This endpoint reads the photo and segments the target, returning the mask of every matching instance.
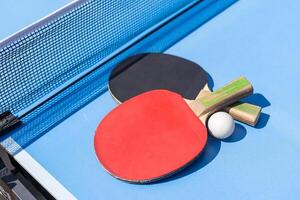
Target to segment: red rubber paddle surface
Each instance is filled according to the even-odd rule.
[[[207,139],[207,133],[206,128],[189,107],[180,95],[166,90],[154,90],[142,94],[132,98],[117,107],[108,114],[101,122],[97,128],[94,139],[95,149],[98,159],[109,173],[115,177],[124,180],[132,182],[150,182],[167,176],[177,171],[192,161],[198,156],[205,146]]]

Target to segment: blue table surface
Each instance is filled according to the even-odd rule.
[[[97,161],[94,151],[93,144],[94,131],[100,120],[112,109],[117,105],[108,92],[104,94],[71,116],[25,149],[58,180],[79,199],[96,199],[100,197],[107,199],[233,199],[299,199],[300,193],[300,134],[297,126],[299,122],[300,108],[297,104],[300,99],[299,91],[300,87],[298,79],[300,71],[300,22],[299,18],[300,8],[300,2],[296,0],[281,1],[277,0],[241,0],[236,3],[166,51],[168,53],[184,57],[202,65],[214,79],[214,89],[241,75],[245,75],[252,83],[255,89],[255,94],[247,100],[264,107],[262,116],[258,126],[254,128],[238,123],[234,135],[225,141],[210,139],[207,148],[201,157],[189,167],[174,177],[155,184],[143,185],[129,184],[115,179],[105,172]]]

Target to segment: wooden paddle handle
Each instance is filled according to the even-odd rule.
[[[239,101],[235,103],[228,106],[224,109],[224,111],[228,112],[234,119],[247,124],[251,126],[255,126],[260,116],[260,115],[262,108],[259,106],[254,105],[252,104]],[[196,99],[198,99],[205,96],[210,94],[209,88],[208,87],[206,88],[200,92]]]
[[[249,95],[253,93],[253,88],[250,82],[244,77],[240,77],[219,89],[206,96],[196,100],[203,106],[203,110],[201,114],[201,115],[213,112],[217,110],[220,110],[233,103],[244,97]]]
[[[234,119],[252,126],[255,126],[257,123],[258,119],[259,119],[262,108],[259,106],[239,101],[226,107],[224,110],[230,114]]]

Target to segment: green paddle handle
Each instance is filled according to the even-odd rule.
[[[258,119],[259,119],[262,108],[259,106],[239,101],[226,107],[224,110],[230,114],[234,119],[252,126],[255,126],[257,123]]]
[[[196,100],[199,102],[203,108],[203,110],[201,114],[210,113],[215,111],[220,110],[244,97],[245,97],[253,93],[253,88],[250,82],[244,77],[239,77],[228,84],[205,96]]]

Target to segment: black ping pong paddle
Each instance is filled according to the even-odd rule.
[[[109,88],[112,95],[119,104],[135,96],[148,91],[159,89],[163,89],[175,92],[187,99],[197,99],[204,95],[203,88],[209,94],[211,91],[208,85],[208,75],[206,71],[196,63],[183,58],[172,55],[160,53],[147,53],[143,54],[140,54],[129,57],[117,65],[115,69],[112,72],[109,81]],[[261,111],[261,107],[243,102],[237,102],[225,108],[225,110],[231,114],[235,119],[253,126],[257,123]]]

